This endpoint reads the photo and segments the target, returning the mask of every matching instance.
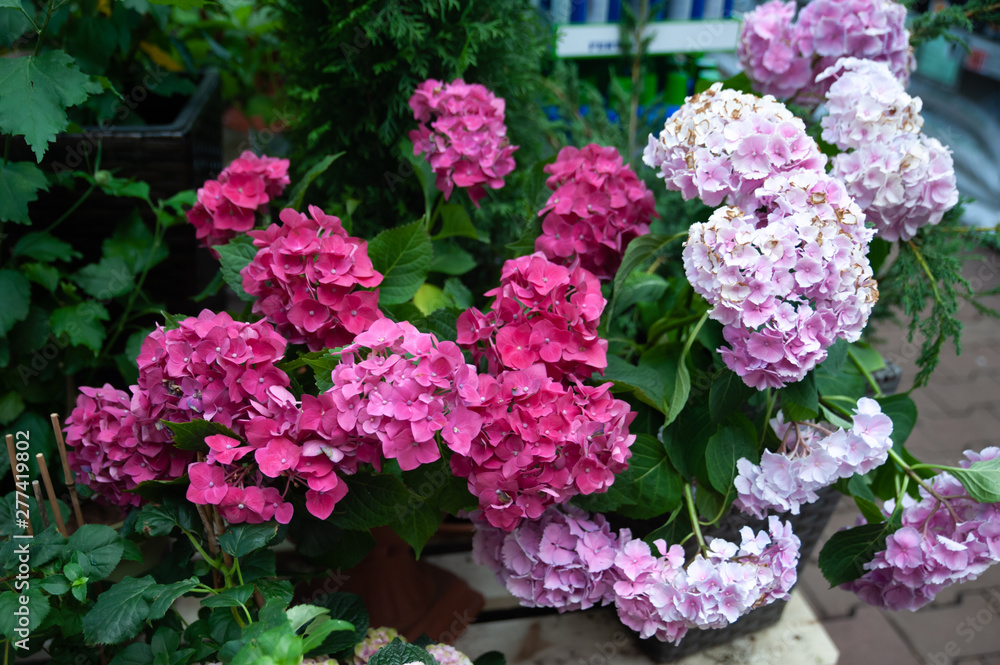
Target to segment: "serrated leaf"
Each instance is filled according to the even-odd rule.
[[[419,558],[423,548],[436,531],[443,518],[443,512],[428,501],[420,501],[414,506],[407,504],[400,505],[396,517],[390,525],[395,532],[414,549],[417,558]]]
[[[891,520],[879,523],[863,525],[834,533],[824,546],[819,556],[818,564],[822,573],[832,587],[859,579],[865,572],[863,566],[872,560],[877,552],[885,549],[886,538],[898,527]]]
[[[49,321],[53,333],[57,336],[66,335],[72,345],[77,346],[84,346],[93,350],[95,354],[99,352],[107,331],[100,321],[108,321],[110,317],[103,305],[93,301],[89,301],[66,307],[58,308],[52,312]],[[1,321],[4,314],[0,314]]]
[[[444,291],[445,296],[450,298],[452,305],[460,310],[464,310],[473,306],[473,295],[470,289],[463,284],[458,278],[451,277],[445,280]]]
[[[70,591],[71,584],[64,574],[53,574],[47,576],[39,582],[39,586],[49,594],[58,596]]]
[[[120,562],[124,549],[121,538],[115,530],[105,525],[87,524],[82,526],[69,537],[68,548],[77,551],[82,557],[78,558],[78,562],[81,566],[84,574],[92,581],[100,580],[106,578]]]
[[[365,637],[369,626],[369,616],[363,601],[359,596],[349,593],[339,592],[321,596],[310,600],[312,604],[327,609],[331,618],[346,621],[354,627],[353,631],[337,632],[329,635],[313,652],[321,655],[335,654],[345,650],[351,649]]]
[[[445,296],[441,288],[431,284],[423,283],[413,297],[413,303],[420,311],[425,316],[429,316],[434,311],[448,307],[449,301]]]
[[[610,314],[613,316],[640,302],[656,302],[663,296],[668,287],[668,283],[662,276],[636,271],[626,277],[621,294],[616,302],[616,309]]]
[[[146,266],[148,260],[150,267],[157,265],[168,256],[168,249],[161,244],[153,248],[154,237],[146,224],[136,211],[127,219],[119,223],[111,237],[105,239],[102,245],[102,254],[106,257],[116,257],[121,259],[126,263],[133,274],[139,274]]]
[[[154,594],[158,586],[150,575],[140,578],[128,577],[112,586],[99,596],[94,606],[83,618],[83,628],[86,641],[91,644],[115,644],[134,637],[138,632],[142,624],[150,615],[150,601],[148,597]]]
[[[713,487],[727,499],[735,494],[734,480],[738,473],[737,468],[737,460],[745,458],[756,464],[759,460],[756,448],[756,442],[752,440],[745,428],[728,425],[721,427],[708,441],[706,452],[706,463],[708,476]]]
[[[433,250],[433,260],[428,271],[455,276],[464,275],[476,267],[477,262],[471,253],[452,243],[441,241],[432,242]]]
[[[604,378],[614,383],[616,388],[628,391],[632,391],[639,400],[665,414],[667,409],[666,401],[664,395],[665,390],[661,376],[652,368],[635,366],[616,356],[609,355],[607,368],[604,373]]]
[[[385,474],[374,475],[358,474],[347,478],[348,493],[337,505],[333,514],[336,522],[341,528],[362,530],[387,525],[395,519],[397,506],[405,505],[411,493],[397,476]]]
[[[346,153],[341,152],[334,155],[328,155],[311,167],[307,172],[296,184],[289,195],[289,202],[287,207],[297,210],[301,210],[303,203],[306,191],[313,181],[327,170],[332,163]]]
[[[26,318],[29,312],[30,302],[30,284],[24,276],[14,270],[0,270],[0,293],[3,299],[3,305],[0,309],[0,336],[6,336],[16,323]]]
[[[61,275],[58,269],[52,266],[41,263],[28,263],[21,266],[21,271],[29,280],[38,284],[50,292],[54,292],[58,287]]]
[[[42,262],[68,261],[82,256],[79,252],[75,251],[70,244],[58,239],[47,232],[36,232],[27,234],[16,243],[13,249],[13,256],[18,257],[22,256],[32,258]]]
[[[756,391],[745,383],[739,376],[729,369],[725,369],[715,378],[710,389],[709,400],[710,415],[713,420],[720,421],[724,419],[730,414],[740,409]]]
[[[809,421],[817,418],[819,411],[819,399],[814,375],[810,372],[805,378],[798,382],[790,384],[779,391],[781,409],[787,421]]]
[[[19,627],[27,627],[29,631],[33,631],[41,625],[50,611],[50,605],[48,597],[38,588],[32,587],[31,588],[18,591],[6,591],[0,594],[0,634],[13,641],[19,639],[14,630]],[[20,626],[19,615],[15,614],[21,608],[27,606],[28,626]],[[28,597],[27,605],[21,605],[20,596]]]
[[[121,651],[110,661],[110,665],[149,665],[154,662],[151,646],[144,643],[134,643],[127,646]]]
[[[974,462],[967,468],[948,468],[948,472],[956,478],[965,487],[971,498],[981,503],[1000,503],[1000,458]]]
[[[375,269],[383,275],[383,280],[379,288],[380,303],[389,305],[402,303],[410,300],[424,282],[433,259],[431,239],[420,221],[403,226],[386,230],[378,234],[368,245],[368,252]]]
[[[223,551],[237,558],[245,556],[256,550],[263,548],[273,539],[277,532],[279,526],[277,522],[271,522],[262,524],[247,524],[231,525],[226,532],[219,536],[219,545]]]
[[[438,240],[451,237],[464,237],[479,240],[479,233],[462,204],[445,204],[439,210],[441,221],[440,230],[431,239]]]
[[[634,270],[652,257],[670,242],[670,237],[658,235],[646,235],[634,239],[628,244],[621,264],[613,282],[613,293],[610,305],[610,312],[619,311],[618,301],[622,296],[626,280]]]
[[[48,182],[43,172],[35,165],[28,162],[8,162],[0,166],[0,222],[11,222],[21,224],[30,224],[29,209],[29,204],[37,200],[39,190],[48,191]]]
[[[119,257],[103,257],[98,263],[87,265],[72,275],[71,279],[82,288],[84,292],[100,300],[105,300],[117,297],[131,292],[135,287],[134,273],[125,260]]]
[[[101,86],[79,70],[73,58],[63,51],[55,50],[36,56],[0,59],[0,88],[5,92],[0,98],[0,130],[11,135],[22,135],[35,154],[36,160],[40,163],[49,143],[69,125],[65,108],[82,103],[91,94],[100,93]]]
[[[209,448],[205,441],[205,437],[221,434],[240,441],[239,436],[229,428],[220,423],[198,419],[189,422],[179,423],[167,421],[161,422],[171,430],[175,448],[198,452],[209,452]]]
[[[628,463],[631,474],[631,485],[635,490],[634,495],[630,488],[624,488],[625,492],[633,498],[632,504],[621,507],[617,510],[628,517],[639,519],[649,519],[671,512],[680,505],[682,493],[682,479],[672,466],[664,446],[657,438],[646,434],[638,434],[636,440],[631,447],[632,456]],[[613,487],[622,479],[617,478]]]
[[[221,271],[223,278],[236,295],[245,302],[252,302],[257,298],[246,293],[243,287],[241,271],[252,262],[257,253],[257,249],[247,236],[241,236],[227,244],[214,247],[220,257]]]
[[[505,250],[509,256],[516,257],[524,256],[534,252],[537,238],[542,232],[542,220],[534,215],[533,211],[529,210],[529,216],[527,222],[522,230],[521,234],[517,240],[505,246]]]
[[[175,526],[179,526],[184,529],[191,530],[193,521],[188,502],[183,503],[168,501],[162,505],[146,504],[138,514],[134,527],[135,533],[151,537],[164,536],[170,534]]]
[[[151,602],[148,616],[149,620],[155,620],[163,617],[176,600],[197,586],[199,582],[196,577],[165,585],[156,585],[147,593],[147,597]]]
[[[253,594],[254,589],[253,585],[248,584],[227,589],[216,595],[211,595],[201,600],[201,605],[207,607],[237,607],[244,606]]]
[[[397,638],[381,649],[367,661],[369,665],[413,665],[417,663],[424,665],[437,665],[436,660],[425,650],[414,645],[405,643]]]

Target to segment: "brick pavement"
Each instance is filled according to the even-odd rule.
[[[1000,565],[990,569],[980,579],[942,591],[930,605],[917,612],[881,612],[861,602],[853,594],[829,588],[815,564],[817,553],[801,580],[801,586],[841,653],[841,665],[1000,665]],[[906,446],[919,458],[927,462],[954,463],[965,449],[1000,445],[1000,321],[977,314],[971,306],[963,305],[959,316],[965,324],[962,355],[956,356],[953,348],[947,348],[929,386],[911,394],[919,410],[918,422]],[[908,386],[916,372],[913,361],[918,345],[906,343],[904,330],[885,324],[878,330],[880,351],[904,369],[903,387]],[[1000,284],[1000,255],[994,254],[970,265],[967,272],[983,290]],[[857,512],[852,502],[843,500],[823,539],[839,528],[853,524]],[[1000,295],[986,301],[1000,310]]]

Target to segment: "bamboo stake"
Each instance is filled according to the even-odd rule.
[[[58,530],[64,537],[68,537],[68,533],[60,511],[58,505],[54,488],[45,459],[42,453],[37,453],[35,456],[38,464],[53,513],[55,522]]]
[[[40,513],[42,521],[43,529],[47,529],[49,527],[49,523],[47,515],[44,509],[44,498],[41,486],[38,480],[33,480],[32,485],[37,504],[41,507]]]
[[[15,488],[17,487],[16,480],[17,476],[16,469],[16,459],[14,437],[12,434],[6,434],[6,445],[11,467],[11,473],[15,481]],[[26,520],[27,524],[26,530],[28,535],[33,535],[33,528],[30,519],[30,511],[25,511],[29,513]],[[25,500],[27,503],[27,498]]]
[[[68,462],[68,457],[65,443],[58,414],[52,413],[50,418],[58,447],[63,468],[64,474],[64,480],[70,495],[72,505],[78,528],[84,524],[84,520],[78,495],[75,488],[75,479]]]

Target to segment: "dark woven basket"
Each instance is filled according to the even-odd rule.
[[[188,99],[147,97],[137,111],[147,117],[175,117],[170,123],[139,126],[84,127],[82,132],[60,134],[50,146],[42,163],[46,170],[57,172],[87,169],[95,160],[99,143],[101,156],[100,167],[120,177],[142,180],[150,184],[151,200],[165,199],[179,192],[199,187],[222,170],[222,141],[220,79],[217,71],[209,70],[204,73],[195,94]],[[146,289],[154,299],[165,303],[169,311],[180,312],[190,308],[190,299],[204,287],[219,268],[206,250],[199,250],[192,227],[182,225],[168,230],[165,238],[170,254],[169,259],[153,270],[147,278]],[[103,240],[112,234],[116,226],[140,205],[137,199],[111,197],[95,191],[54,233],[68,242],[90,262],[99,259]],[[65,212],[85,191],[84,183],[79,183],[75,191],[54,188],[30,206],[33,226],[12,230],[15,235],[45,227]],[[23,140],[14,140],[11,146],[13,159],[35,161]],[[143,212],[144,218],[151,222],[151,213]]]
[[[728,643],[737,638],[760,631],[778,623],[786,605],[786,601],[778,601],[748,613],[726,628],[689,631],[678,647],[655,639],[638,639],[640,647],[645,654],[657,662],[670,662],[710,648]],[[793,532],[801,540],[800,555],[797,571],[801,575],[827,524],[833,515],[841,495],[838,491],[828,487],[818,493],[820,498],[817,502],[802,507],[799,515],[781,516],[792,523]],[[706,537],[739,542],[739,530],[745,526],[750,526],[756,531],[767,530],[766,521],[747,516],[734,510],[715,528],[704,531]]]

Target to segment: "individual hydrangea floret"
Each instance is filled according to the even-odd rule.
[[[467,190],[469,197],[477,207],[486,193],[484,185],[496,190],[504,186],[504,178],[516,168],[513,154],[518,148],[509,144],[505,122],[505,102],[482,85],[466,83],[459,78],[447,84],[430,78],[419,85],[408,102],[420,127],[409,133],[415,155],[423,154],[434,171],[437,187],[448,201],[455,186]]]
[[[723,89],[720,82],[705,91],[688,98],[683,106],[669,118],[658,137],[651,135],[643,157],[644,164],[656,169],[669,190],[680,191],[685,199],[697,198],[710,207],[726,203],[750,210],[757,209],[756,191],[769,176],[801,170],[819,171],[824,169],[827,161],[814,139],[807,135],[805,124],[772,96],[760,97],[730,89]]]
[[[891,0],[813,0],[805,5],[796,17],[796,2],[771,0],[745,15],[738,46],[738,56],[755,88],[763,93],[811,106],[818,105],[835,79],[830,76],[818,78],[841,58],[848,57],[871,60],[885,64],[889,72],[905,86],[916,63],[909,41],[909,32],[905,29],[906,7]]]
[[[919,487],[920,500],[904,495],[901,514],[901,526],[887,537],[885,549],[876,553],[875,558],[864,566],[867,572],[860,578],[841,587],[855,593],[864,601],[874,606],[895,610],[916,610],[931,602],[939,592],[950,585],[976,579],[995,563],[1000,562],[1000,503],[979,503],[970,498],[964,486],[950,473],[942,473],[925,482],[929,488]],[[1000,448],[991,447],[980,452],[966,451],[960,466],[966,469],[976,462],[1000,459]],[[892,500],[883,505],[883,514],[888,517],[896,507]]]
[[[823,140],[843,150],[858,148],[876,142],[889,142],[899,134],[918,134],[924,124],[921,114],[922,101],[907,94],[903,86],[884,63],[854,58],[843,58],[819,76],[816,81],[836,78],[826,96],[827,115],[822,118]]]
[[[551,175],[545,183],[554,192],[538,215],[544,215],[541,235],[537,238],[535,248],[553,262],[568,264],[578,259],[581,266],[603,280],[612,280],[620,265],[627,245],[635,238],[648,233],[650,219],[656,215],[653,195],[620,156],[615,148],[590,144],[581,149],[566,147],[560,151],[555,162],[546,166],[544,170]]]
[[[788,511],[797,516],[801,506],[818,501],[817,491],[843,478],[865,474],[885,463],[892,444],[891,436],[893,427],[891,419],[882,413],[877,401],[862,397],[858,403],[850,430],[839,428],[833,431],[814,423],[785,422],[781,413],[770,422],[781,443],[777,452],[765,451],[758,466],[745,458],[738,459],[735,485],[738,495],[733,505],[745,512],[762,519],[769,509],[781,513]]]
[[[264,315],[291,343],[308,345],[311,351],[343,346],[381,317],[378,307],[378,292],[360,290],[379,286],[383,276],[373,269],[365,241],[348,235],[339,218],[326,214],[316,206],[309,206],[307,215],[287,208],[280,213],[281,225],[272,224],[267,229],[248,233],[258,251],[252,262],[241,271],[244,291],[256,297],[252,312]]]
[[[767,211],[746,213],[735,207],[717,209],[708,222],[692,224],[683,253],[686,274],[695,291],[712,305],[711,317],[724,325],[723,335],[729,346],[719,349],[726,364],[750,386],[761,389],[795,383],[826,357],[826,351],[839,337],[850,342],[857,341],[879,296],[866,253],[873,232],[864,226],[864,215],[839,181],[822,173],[803,171],[769,178],[756,193],[758,204]]]
[[[615,567],[621,579],[614,584],[615,602],[619,617],[625,625],[638,632],[642,638],[655,637],[661,641],[677,644],[690,629],[710,629],[727,627],[751,610],[789,597],[789,592],[797,580],[800,541],[792,532],[791,525],[771,515],[768,522],[768,531],[755,532],[749,527],[742,528],[740,545],[717,538],[708,543],[708,550],[687,561],[682,547],[676,544],[668,548],[664,540],[654,541],[659,556],[654,555],[648,544],[640,540],[630,540],[624,531],[620,540],[623,546],[615,558]]]
[[[613,565],[620,548],[618,535],[612,532],[603,515],[597,514],[592,519],[577,507],[548,507],[537,520],[523,522],[510,533],[492,527],[481,518],[474,520],[477,529],[473,541],[473,555],[476,563],[492,568],[499,582],[526,607],[550,607],[563,612],[610,604],[614,599],[613,585],[619,579]]]
[[[197,192],[197,202],[186,214],[188,221],[196,228],[196,237],[207,247],[225,244],[240,233],[250,231],[255,225],[257,211],[265,208],[272,198],[280,196],[290,181],[288,176],[289,160],[264,156],[258,157],[252,152],[246,151],[224,169],[216,180],[208,180]]]
[[[597,330],[606,302],[596,276],[578,265],[567,267],[552,263],[540,252],[505,262],[499,286],[484,295],[496,297],[486,315],[476,309],[468,309],[458,319],[458,343],[470,351],[476,360],[486,357],[491,374],[505,369],[522,370],[538,363],[544,364],[552,378],[560,381],[563,377],[584,380],[607,367],[608,342],[599,336]]]
[[[958,203],[959,196],[951,151],[937,140],[922,134],[903,133],[886,142],[875,141],[834,157],[831,175],[841,180],[850,194],[865,211],[868,219],[874,223],[877,235],[888,241],[906,241],[912,239],[923,226],[939,224],[946,213]]]
[[[139,505],[142,497],[129,491],[145,481],[170,481],[182,476],[195,454],[174,448],[168,430],[150,414],[150,402],[133,386],[133,395],[106,384],[101,388],[81,387],[75,407],[65,423],[66,441],[69,447],[68,462],[78,482],[91,488],[99,499],[111,505],[126,507]]]

